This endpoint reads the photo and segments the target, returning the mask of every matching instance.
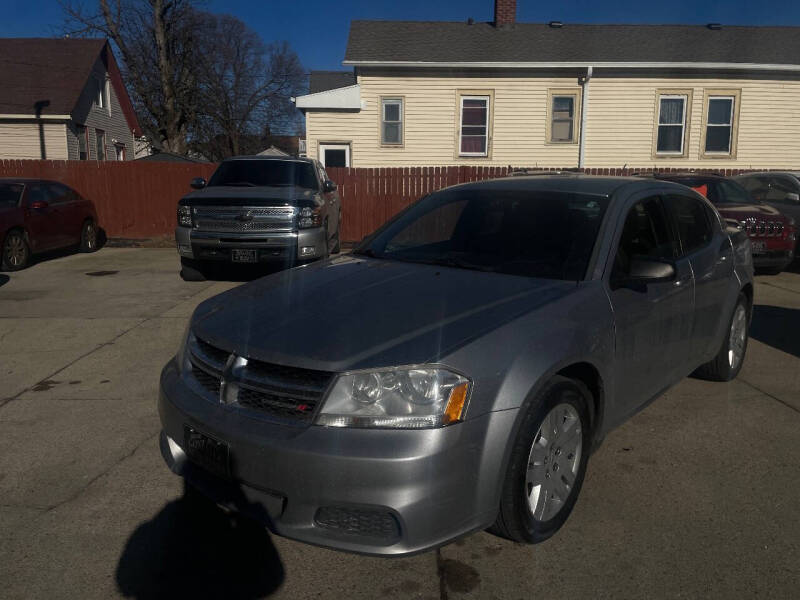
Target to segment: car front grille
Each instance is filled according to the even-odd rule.
[[[193,214],[194,229],[198,230],[218,232],[290,232],[294,229],[297,209],[293,207],[263,207],[213,206],[211,207],[194,207]]]
[[[750,237],[781,237],[784,232],[784,223],[781,221],[773,221],[753,218],[749,218],[739,222],[743,228]]]
[[[329,372],[280,365],[239,357],[208,342],[192,336],[189,348],[192,375],[199,386],[207,392],[210,400],[227,404],[278,420],[309,424],[334,375]]]

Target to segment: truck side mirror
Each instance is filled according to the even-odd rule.
[[[207,183],[205,179],[201,177],[196,177],[191,180],[190,186],[194,189],[201,189],[205,188]]]
[[[325,193],[329,193],[334,191],[338,188],[337,187],[336,183],[330,180],[326,180],[323,184],[323,192]]]

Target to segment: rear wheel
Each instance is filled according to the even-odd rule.
[[[20,230],[12,230],[6,234],[2,250],[2,265],[5,270],[11,271],[15,271],[23,269],[28,265],[30,258],[30,249],[26,240],[24,232]]]
[[[503,487],[500,510],[491,532],[518,542],[539,543],[554,535],[566,521],[575,504],[585,475],[590,447],[590,428],[588,408],[591,396],[587,388],[579,382],[559,376],[554,378],[528,407],[514,445]]]
[[[698,368],[695,375],[701,378],[716,381],[729,381],[735,378],[741,369],[745,358],[749,335],[749,303],[744,294],[740,294],[733,312],[729,326],[721,346],[715,358]]]
[[[83,224],[81,232],[80,251],[86,253],[98,251],[98,230],[96,224],[91,220],[87,219]]]

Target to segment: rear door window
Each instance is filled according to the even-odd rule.
[[[713,232],[708,213],[703,203],[697,199],[684,196],[673,195],[668,197],[667,204],[673,216],[681,243],[683,254],[688,254],[708,244],[712,240]]]
[[[0,208],[17,207],[19,203],[23,189],[23,185],[11,183],[11,184],[4,183],[0,185]]]

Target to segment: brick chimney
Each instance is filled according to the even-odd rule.
[[[513,26],[516,20],[516,0],[495,0],[494,23],[495,27],[501,28]]]

